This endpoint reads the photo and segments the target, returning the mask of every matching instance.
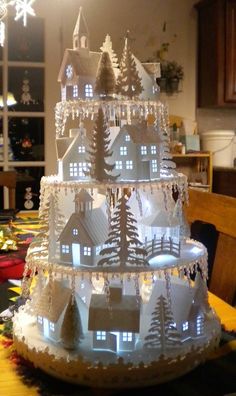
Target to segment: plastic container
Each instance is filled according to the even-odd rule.
[[[234,142],[235,132],[232,130],[209,130],[201,134],[202,146],[203,151],[211,151],[213,155],[213,166],[229,167],[233,167],[234,153]]]

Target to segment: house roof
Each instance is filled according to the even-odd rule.
[[[133,295],[123,295],[119,302],[111,301],[110,303],[106,295],[92,294],[89,310],[89,314],[88,329],[94,331],[98,330],[105,331],[127,331],[137,333],[139,332],[140,324],[140,304],[141,300],[139,296]]]
[[[64,309],[68,303],[71,294],[71,290],[67,287],[63,286],[61,282],[55,280],[51,282],[48,282],[46,286],[43,290],[42,293],[35,306],[36,313],[40,316],[45,317],[52,322],[56,323],[59,319]],[[50,305],[49,300],[52,300],[51,304]]]
[[[126,125],[125,128],[131,137],[131,138],[134,143],[141,144],[159,144],[161,141],[159,134],[156,132],[152,126],[148,126],[144,123],[140,125]]]
[[[96,209],[86,211],[85,213],[73,213],[70,218],[62,232],[59,238],[60,241],[65,241],[70,240],[71,236],[71,230],[76,227],[77,227],[79,231],[78,240],[79,243],[88,246],[97,246],[105,242],[108,236],[108,222],[106,217],[101,208],[94,208]]]
[[[75,196],[74,202],[78,202],[77,201],[85,203],[88,202],[93,202],[94,200],[90,194],[89,194],[83,187]]]
[[[56,142],[57,158],[59,159],[63,158],[63,157],[70,146],[74,139],[75,138],[68,137],[64,137],[62,138],[58,138],[57,137]]]

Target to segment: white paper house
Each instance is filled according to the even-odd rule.
[[[60,244],[60,256],[61,262],[75,266],[83,265],[86,266],[92,266],[96,264],[99,259],[99,254],[108,236],[108,222],[106,216],[101,208],[93,208],[93,199],[89,193],[82,188],[79,193],[75,195],[75,211],[71,216],[68,221],[59,238]]]
[[[54,280],[49,282],[43,290],[40,297],[37,301],[35,308],[37,315],[37,321],[40,332],[42,333],[44,337],[52,340],[57,342],[60,338],[60,332],[63,319],[66,307],[69,301],[69,298],[71,294],[71,289],[66,287],[60,282]]]
[[[135,349],[135,345],[140,328],[140,298],[135,295],[122,295],[122,287],[110,286],[109,291],[109,297],[104,294],[93,294],[91,300],[89,310],[88,330],[93,331],[93,348],[96,349],[109,350],[114,352],[118,351],[131,351]]]
[[[114,141],[111,147],[112,155],[110,161],[115,164],[115,171],[120,174],[117,180],[148,180],[160,178],[160,164],[159,151],[160,139],[158,133],[154,131],[153,126],[147,126],[145,122],[139,125],[129,125],[123,126]]]

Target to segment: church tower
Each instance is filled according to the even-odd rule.
[[[73,34],[73,48],[74,50],[78,50],[89,53],[90,48],[89,41],[89,32],[86,21],[83,14],[82,9],[80,6],[79,13],[75,27]]]

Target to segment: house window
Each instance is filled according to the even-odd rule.
[[[86,247],[85,245],[84,250],[84,256],[91,256],[91,247]]]
[[[69,175],[72,176],[78,176],[78,174],[77,163],[70,163],[69,166]]]
[[[127,160],[126,163],[126,169],[129,170],[133,169],[133,161],[131,160]]]
[[[187,331],[189,327],[189,325],[188,321],[187,321],[183,323],[182,328],[183,331]]]
[[[123,332],[122,336],[122,340],[125,342],[131,342],[132,340],[132,333],[130,332]]]
[[[203,320],[202,316],[198,316],[197,318],[196,329],[197,335],[198,335],[202,334],[203,330]]]
[[[157,160],[152,160],[151,163],[152,168],[152,172],[157,172]]]
[[[55,331],[55,324],[52,322],[50,322],[49,325],[50,330],[53,332]]]
[[[74,236],[77,236],[78,234],[78,229],[76,228],[74,228],[72,232]]]
[[[130,135],[125,135],[125,141],[130,141],[131,140]]]
[[[85,176],[85,171],[88,171],[88,164],[85,162],[79,162],[78,165],[78,175],[81,177]]]
[[[90,98],[94,97],[93,96],[93,88],[91,84],[86,84],[85,87],[85,97]]]
[[[151,154],[155,155],[157,153],[157,149],[155,145],[152,145],[151,148]]]
[[[121,146],[120,149],[120,155],[122,156],[126,156],[127,154],[127,147],[125,146]]]
[[[41,324],[43,324],[43,320],[42,316],[38,316],[37,320],[38,318],[38,323]]]
[[[62,245],[61,250],[63,254],[69,254],[69,245]]]
[[[115,161],[115,169],[120,170],[122,169],[122,161]]]
[[[96,338],[97,340],[101,340],[105,341],[106,339],[106,332],[104,331],[97,331],[96,334]]]
[[[147,146],[141,146],[141,155],[147,155]]]
[[[78,147],[78,153],[85,153],[85,146],[83,145],[79,146]]]
[[[74,98],[78,98],[78,86],[76,85],[74,86],[73,87],[73,96]]]

